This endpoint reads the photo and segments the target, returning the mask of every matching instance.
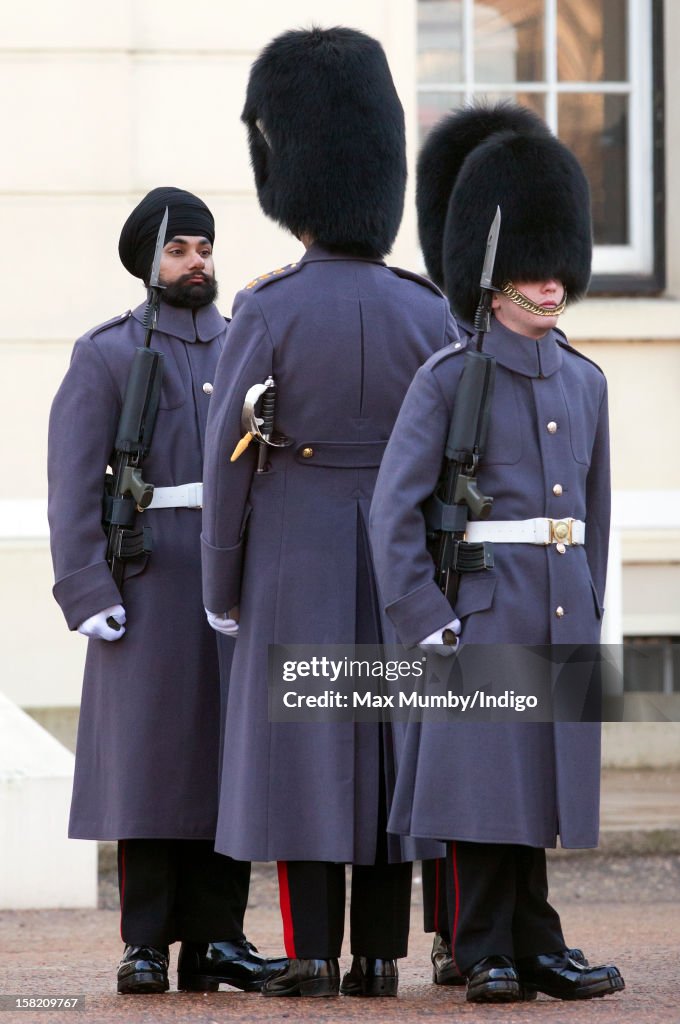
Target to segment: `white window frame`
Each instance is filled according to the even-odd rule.
[[[545,78],[543,82],[488,83],[475,81],[473,35],[475,0],[459,0],[462,4],[462,44],[464,80],[456,82],[418,83],[418,94],[452,92],[464,94],[466,104],[488,93],[500,94],[504,93],[531,92],[545,95],[545,119],[554,133],[558,133],[557,115],[559,95],[568,93],[594,92],[629,95],[628,148],[628,203],[629,245],[595,245],[593,255],[593,274],[610,276],[631,275],[650,275],[654,273],[654,166],[652,101],[653,79],[652,57],[653,41],[651,0],[627,0],[628,26],[627,52],[628,80],[623,82],[559,82],[557,75],[557,0],[544,0],[544,48]]]

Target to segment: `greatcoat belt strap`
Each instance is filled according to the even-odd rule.
[[[475,521],[466,523],[465,540],[470,542],[523,543],[542,545],[557,543],[568,545],[583,545],[585,538],[585,522],[569,517],[564,519],[536,518],[520,521]]]
[[[182,507],[198,509],[202,509],[202,502],[203,486],[202,482],[194,482],[176,486],[162,487],[155,487],[151,503],[147,507],[147,509]]]

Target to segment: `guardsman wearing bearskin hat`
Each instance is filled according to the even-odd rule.
[[[379,465],[399,407],[416,369],[435,351],[457,339],[456,327],[441,293],[428,280],[384,264],[401,220],[406,172],[403,113],[382,47],[373,39],[348,27],[288,32],[269,43],[252,68],[243,112],[259,200],[264,212],[292,232],[306,248],[292,263],[256,278],[236,298],[229,340],[218,366],[207,433],[203,531],[204,602],[214,627],[237,635],[226,721],[217,849],[235,858],[278,861],[281,903],[289,967],[263,987],[265,995],[396,995],[397,959],[407,954],[411,869],[398,840],[387,843],[385,826],[392,794],[394,737],[389,727],[373,722],[269,721],[267,645],[380,643],[390,626],[380,613],[368,542],[368,510]],[[231,463],[230,456],[241,436],[244,398],[259,388],[269,423],[253,424],[259,436]],[[340,985],[338,965],[343,933],[345,863],[352,864],[351,933],[352,966]]]
[[[565,304],[584,295],[590,276],[591,232],[588,184],[577,160],[532,112],[511,104],[463,109],[443,119],[427,138],[418,167],[419,226],[428,272],[445,290],[458,321],[462,340],[431,358],[416,374],[396,423],[380,471],[371,510],[371,536],[376,573],[387,613],[403,643],[443,652],[487,649],[511,687],[523,682],[512,670],[528,647],[574,645],[599,643],[608,547],[610,488],[606,379],[599,368],[571,347],[556,325]],[[468,1001],[511,1002],[544,993],[563,999],[583,999],[619,991],[624,982],[615,966],[590,967],[566,944],[557,912],[548,904],[545,849],[560,840],[564,847],[595,847],[598,838],[600,725],[590,721],[501,721],[409,722],[388,829],[394,834],[448,839],[451,960],[466,979]],[[463,371],[476,338],[475,320],[490,223],[500,206],[501,222],[491,286],[491,316],[482,349],[495,362],[495,381],[476,478],[479,494],[494,498],[482,514],[469,514],[461,538],[466,560],[456,564],[457,593],[439,588],[426,544],[428,498],[437,490],[452,416],[464,396]]]

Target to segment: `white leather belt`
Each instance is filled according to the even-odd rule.
[[[536,518],[520,521],[474,521],[467,524],[465,535],[465,540],[472,542],[521,543],[548,545],[553,543],[570,544],[583,544],[585,539],[585,522],[571,518],[560,519],[542,518]]]
[[[155,487],[152,500],[147,508],[157,509],[162,508],[182,507],[200,509],[202,508],[203,485],[201,481],[181,485],[169,487]]]

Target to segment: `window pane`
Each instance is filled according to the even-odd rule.
[[[532,110],[541,117],[545,119],[545,96],[541,93],[533,93],[525,91],[519,91],[515,92],[503,90],[494,91],[490,90],[475,93],[475,102],[494,104],[502,101],[509,100],[513,101]]]
[[[418,81],[422,84],[452,83],[461,81],[463,76],[462,37],[462,0],[420,0],[418,7]]]
[[[624,659],[624,692],[650,692],[671,693],[680,691],[680,679],[678,675],[680,668],[680,645],[677,637],[667,637],[625,638],[623,647]]]
[[[626,56],[628,31],[627,22],[627,0],[558,0],[558,76],[560,80],[590,82],[627,80]]]
[[[628,141],[628,99],[625,95],[583,94],[564,94],[559,97],[558,112],[559,137],[575,154],[586,171],[591,186],[595,245],[624,245],[629,243],[629,228],[627,208],[628,174],[627,163]]]
[[[491,3],[474,3],[474,72],[476,81],[506,83],[517,81],[541,81],[544,77],[544,37],[543,0],[526,0],[521,5],[515,0],[497,0]]]
[[[624,692],[663,692],[664,686],[664,660],[663,641],[651,639],[628,639],[624,644]]]
[[[418,114],[419,118],[419,145],[421,145],[430,129],[440,120],[443,115],[462,105],[464,97],[462,93],[425,91],[420,94]]]

